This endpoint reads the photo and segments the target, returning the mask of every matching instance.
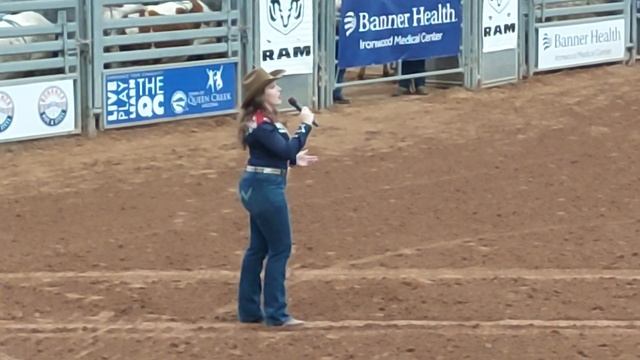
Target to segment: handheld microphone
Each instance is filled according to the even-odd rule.
[[[288,103],[301,113],[302,109],[298,102],[294,97],[291,97],[288,99]],[[312,124],[316,127],[318,127],[319,126],[315,119],[315,117],[312,122]]]

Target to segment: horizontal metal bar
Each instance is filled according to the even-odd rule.
[[[55,25],[36,26],[14,27],[4,28],[0,28],[0,38],[10,38],[19,37],[40,35],[61,34],[63,33],[63,25],[53,24]],[[77,23],[69,23],[67,29],[68,32],[76,32],[77,27]]]
[[[179,116],[168,118],[158,119],[154,120],[150,120],[128,123],[124,124],[108,125],[104,119],[103,121],[104,125],[104,129],[113,129],[140,126],[152,124],[186,120],[200,118],[204,118],[214,116],[220,116],[234,114],[238,112],[238,109],[230,109],[232,110],[227,110],[215,112],[211,112],[196,114],[192,114],[184,116]]]
[[[195,66],[210,65],[233,63],[240,64],[240,57],[232,57],[230,58],[226,58],[203,60],[185,62],[177,63],[161,64],[138,66],[125,67],[109,69],[106,69],[102,72],[107,76],[117,74],[125,73],[133,71],[138,72],[153,72],[165,69],[168,67],[175,69]]]
[[[458,67],[458,68],[442,70],[434,71],[412,74],[396,76],[391,76],[382,78],[363,80],[350,81],[341,83],[336,83],[335,86],[336,88],[340,87],[344,87],[361,85],[386,82],[400,80],[411,79],[421,77],[427,77],[443,75],[451,74],[464,73],[464,69],[462,67]]]
[[[541,28],[561,26],[575,25],[584,24],[595,23],[613,20],[625,19],[625,16],[621,15],[614,15],[612,16],[607,16],[595,17],[576,19],[571,19],[551,22],[543,23],[536,23],[533,25],[537,28]]]
[[[21,85],[26,84],[31,84],[37,82],[52,82],[56,81],[69,79],[78,80],[80,74],[75,74],[59,74],[49,75],[35,76],[25,77],[14,79],[0,80],[0,87],[9,86]]]
[[[228,51],[228,47],[226,43],[219,43],[215,44],[199,45],[194,46],[172,47],[152,49],[139,50],[120,52],[104,53],[103,58],[103,63],[138,61],[143,60],[165,58],[208,54],[225,53]]]
[[[626,5],[621,3],[619,4],[597,4],[580,6],[556,8],[545,8],[544,10],[538,9],[536,11],[536,17],[541,17],[544,15],[545,18],[562,16],[579,15],[592,15],[597,18],[597,13],[618,11],[623,12],[626,10]]]
[[[63,9],[76,8],[78,4],[78,0],[44,0],[22,1],[14,1],[16,0],[5,3],[0,2],[0,12],[5,13],[14,13],[26,11],[35,11],[55,9]]]
[[[102,30],[125,28],[131,28],[147,26],[173,25],[178,24],[200,23],[218,21],[226,21],[230,16],[232,20],[239,20],[239,12],[235,10],[230,12],[219,12],[201,13],[183,14],[171,16],[132,17],[113,20],[104,20],[102,23]]]
[[[507,76],[509,77],[505,77],[494,79],[492,79],[488,81],[483,81],[482,83],[482,87],[485,88],[503,85],[507,83],[512,83],[514,79],[517,80],[517,76]]]
[[[134,2],[138,4],[157,4],[164,1],[156,0],[134,0],[136,1],[130,0],[102,0],[101,2],[103,6],[122,5],[134,3]]]
[[[57,58],[52,58],[32,60],[28,60],[5,62],[0,63],[0,73],[22,72],[27,71],[41,70],[62,68],[69,63],[78,65],[78,61],[77,57],[69,57],[65,58],[59,57]]]
[[[549,5],[566,3],[564,7],[577,6],[574,4],[578,1],[576,0],[534,0],[534,5],[544,6]],[[611,0],[607,3],[623,3],[626,1],[624,0]],[[592,0],[582,0],[582,2],[589,2]]]
[[[142,5],[151,4],[157,4],[165,1],[155,0],[134,0],[136,1],[128,0],[102,0],[101,3],[102,7],[118,6],[130,4],[134,2],[137,4],[144,4]],[[224,5],[224,2],[222,2],[222,5]],[[245,1],[243,0],[237,0],[240,1]],[[237,2],[236,4],[236,9],[237,7]],[[212,10],[214,9],[209,9]]]
[[[20,54],[24,54],[44,52],[48,52],[63,51],[65,48],[62,40],[42,42],[14,45],[3,48],[0,48],[0,56]],[[67,40],[66,43],[67,44],[66,49],[72,49],[76,48],[75,40]]]
[[[150,33],[140,33],[132,35],[125,35],[105,36],[102,42],[104,46],[113,46],[168,41],[191,40],[199,38],[205,38],[209,37],[213,38],[218,37],[228,36],[230,32],[227,27],[220,27],[218,28],[207,28],[191,30],[185,30]]]

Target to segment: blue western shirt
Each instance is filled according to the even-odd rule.
[[[289,165],[296,165],[296,155],[304,148],[307,139],[312,129],[310,125],[303,123],[299,125],[293,137],[290,137],[288,132],[285,126],[278,122],[274,123],[266,119],[263,121],[259,121],[254,127],[250,127],[245,137],[245,142],[249,149],[249,156],[248,165],[283,169],[287,169]]]

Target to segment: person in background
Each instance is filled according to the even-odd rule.
[[[415,89],[415,94],[420,95],[427,95],[427,91],[425,83],[427,79],[424,77],[419,77],[417,78],[400,80],[398,86],[392,96],[398,96],[411,94],[411,85],[413,82]],[[404,60],[400,63],[402,68],[401,75],[406,75],[426,72],[426,64],[425,60]]]
[[[339,51],[339,29],[340,19],[336,23],[336,43],[335,48],[336,70],[336,83],[343,83],[346,71],[346,69],[338,67],[337,61],[339,57],[338,53]],[[333,93],[333,102],[337,104],[349,104],[352,102],[343,96],[343,87],[335,87]],[[336,0],[335,4],[336,8],[336,18],[339,19],[341,6],[341,0]]]

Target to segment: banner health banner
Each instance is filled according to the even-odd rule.
[[[339,37],[339,67],[344,68],[386,63],[398,60],[414,60],[456,55],[460,52],[461,36],[461,25],[463,14],[460,0],[371,0],[367,1],[355,0],[344,0],[341,9],[342,24]]]
[[[624,59],[626,42],[625,35],[625,19],[616,19],[605,21],[572,25],[546,27],[538,29],[538,68],[544,70],[567,67],[610,61],[619,61]]]
[[[163,120],[214,114],[232,110],[237,106],[237,62],[226,62],[193,66],[139,71],[106,75],[105,84],[105,127],[113,127],[155,122]]]

